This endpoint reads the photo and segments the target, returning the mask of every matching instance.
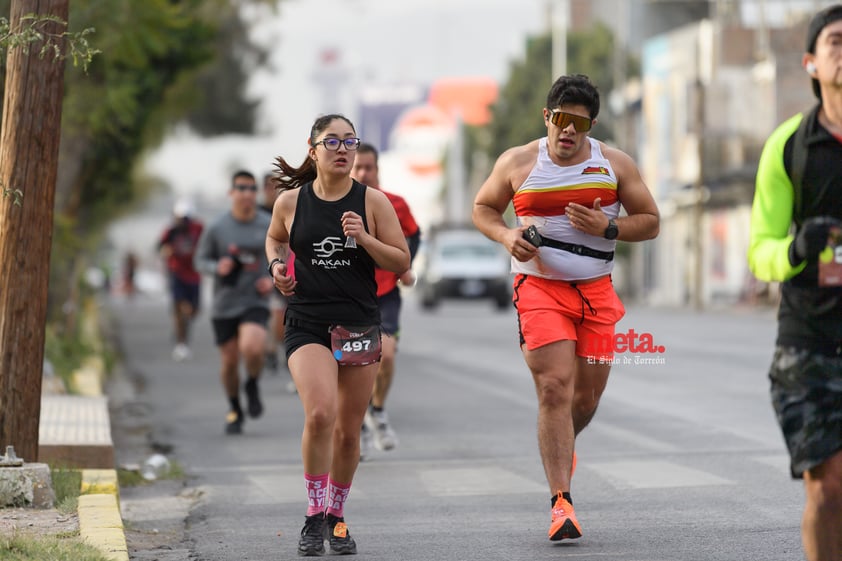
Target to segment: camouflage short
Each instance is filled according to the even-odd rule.
[[[830,357],[799,349],[777,346],[769,373],[771,384],[771,399],[788,448],[791,460],[790,468],[793,478],[800,479],[805,471],[817,466],[842,449],[842,357]]]

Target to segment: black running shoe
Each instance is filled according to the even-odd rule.
[[[262,415],[263,411],[263,406],[259,394],[257,380],[253,378],[249,378],[245,384],[245,391],[247,396],[248,406],[248,413],[252,418],[256,418]]]
[[[232,410],[227,413],[226,417],[225,434],[242,434],[242,425],[245,420],[241,411]]]
[[[351,537],[343,517],[337,517],[329,512],[326,516],[326,525],[325,532],[329,541],[330,549],[332,553],[341,555],[358,553],[355,540]]]
[[[305,517],[305,523],[301,533],[298,546],[298,556],[322,556],[325,552],[324,542],[325,538],[325,519],[324,512]]]

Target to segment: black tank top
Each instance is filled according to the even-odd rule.
[[[300,188],[294,220],[290,232],[290,246],[295,255],[294,268],[297,283],[294,294],[289,298],[287,313],[291,318],[323,324],[338,323],[348,325],[364,326],[380,324],[380,315],[376,297],[375,262],[362,247],[344,248],[345,238],[341,225],[341,215],[347,211],[353,211],[363,217],[364,228],[368,231],[365,202],[366,186],[353,180],[352,187],[344,197],[336,201],[325,201],[317,197],[311,181]]]

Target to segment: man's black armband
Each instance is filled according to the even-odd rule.
[[[412,262],[417,254],[420,244],[420,230],[417,232],[405,238],[407,239],[408,246],[410,253],[410,262]]]

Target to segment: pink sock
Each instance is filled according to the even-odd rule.
[[[328,474],[314,475],[305,473],[305,486],[307,490],[308,502],[307,517],[319,513],[323,513],[325,509],[326,499],[328,495]]]
[[[330,478],[328,486],[328,495],[329,499],[328,503],[327,512],[328,513],[340,518],[344,516],[344,505],[349,493],[351,487],[351,483],[343,484],[338,483],[331,479]]]

